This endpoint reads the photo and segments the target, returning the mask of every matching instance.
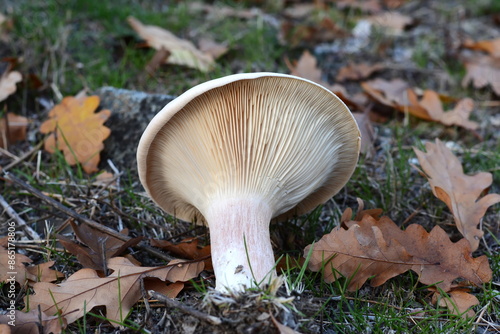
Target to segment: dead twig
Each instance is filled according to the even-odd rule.
[[[169,307],[175,308],[185,313],[193,316],[199,319],[207,322],[212,325],[220,325],[223,320],[218,317],[212,316],[199,311],[188,306],[174,299],[168,297],[162,294],[152,290],[147,291],[151,297],[156,299],[164,303]]]
[[[11,218],[16,221],[17,225],[23,229],[32,239],[37,240],[41,239],[40,235],[30,227],[27,224],[17,213],[8,203],[0,193],[0,204]]]
[[[45,195],[37,189],[27,184],[12,174],[4,172],[4,178],[14,183],[53,207],[80,222],[88,225],[97,230],[112,236],[123,241],[127,241],[132,238],[122,234],[106,226],[100,224],[70,209],[51,198]],[[136,247],[166,261],[172,261],[174,258],[142,242],[140,242]]]
[[[32,155],[42,147],[43,143],[43,141],[42,141],[30,150],[19,157],[13,158],[14,157],[10,157],[14,159],[12,162],[5,166],[0,168],[0,170],[6,172],[10,169],[14,167],[25,160]],[[4,153],[6,152],[1,152]]]

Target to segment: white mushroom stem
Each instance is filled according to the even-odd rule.
[[[238,199],[220,199],[212,200],[204,215],[207,221],[210,231],[210,235],[212,259],[216,280],[216,289],[220,291],[240,291],[247,287],[251,287],[261,283],[268,283],[270,279],[276,276],[274,256],[270,240],[269,224],[273,213],[270,207],[264,200],[255,198]]]

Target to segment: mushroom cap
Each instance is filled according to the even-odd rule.
[[[228,198],[253,198],[264,200],[272,209],[272,217],[280,220],[304,213],[327,201],[345,185],[355,169],[359,155],[360,133],[355,120],[346,105],[331,91],[309,80],[289,75],[263,72],[232,75],[209,81],[193,87],[165,106],[152,120],[142,135],[137,151],[138,171],[141,182],[152,199],[166,212],[186,221],[204,222],[203,214],[214,200]]]

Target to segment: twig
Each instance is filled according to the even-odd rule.
[[[45,195],[40,191],[11,174],[5,172],[4,175],[5,179],[9,180],[27,191],[58,210],[75,219],[90,226],[95,229],[112,236],[123,241],[127,241],[131,239],[131,237],[121,234],[110,228],[92,220],[64,206],[55,200]],[[157,257],[167,261],[173,260],[174,258],[142,242],[140,242],[137,247]]]
[[[6,172],[13,167],[27,159],[30,156],[35,152],[39,150],[43,144],[43,142],[41,142],[38,144],[29,151],[25,153],[4,167],[1,167],[0,170]]]
[[[0,148],[0,154],[2,154],[14,160],[18,159],[20,158],[15,155],[11,153],[7,150],[1,147]]]
[[[191,315],[199,319],[207,322],[213,325],[220,325],[223,321],[218,317],[212,316],[199,311],[192,308],[174,299],[168,297],[162,294],[152,290],[147,291],[151,297],[156,299],[164,303],[169,307],[176,308],[187,314]]]
[[[0,195],[0,204],[4,209],[10,217],[16,221],[18,226],[24,229],[24,230],[32,239],[37,240],[41,239],[41,238],[38,233],[31,228],[27,224],[17,213],[7,202],[1,194]]]

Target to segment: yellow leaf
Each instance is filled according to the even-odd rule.
[[[93,113],[99,105],[99,96],[91,96],[78,98],[72,97],[65,97],[60,104],[55,106],[49,113],[50,118],[41,125],[40,130],[43,134],[51,133],[45,142],[45,148],[48,152],[53,153],[57,150],[62,151],[68,164],[73,165],[77,162],[81,163],[84,170],[89,174],[98,170],[97,166],[100,159],[100,153],[104,148],[103,142],[110,134],[110,129],[102,125],[109,117],[111,113],[109,110],[103,110],[98,113]]]

